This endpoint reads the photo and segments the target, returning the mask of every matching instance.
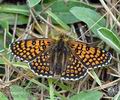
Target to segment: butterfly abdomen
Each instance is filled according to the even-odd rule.
[[[60,39],[57,44],[53,49],[52,54],[52,58],[53,66],[52,64],[54,72],[56,75],[60,75],[63,71],[65,68],[66,60],[68,52],[68,50],[65,45],[64,41],[61,39]]]

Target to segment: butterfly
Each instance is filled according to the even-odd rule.
[[[58,38],[60,39],[42,38],[23,40],[17,41],[12,43],[10,47],[13,54],[18,58],[19,58],[24,61],[28,62],[28,64],[33,72],[39,76],[44,77],[50,78],[59,76],[58,77],[62,80],[78,80],[84,77],[87,73],[87,71],[91,69],[100,67],[105,66],[110,63],[112,57],[111,53],[96,47],[91,47],[84,43],[74,40],[69,39],[62,36]]]

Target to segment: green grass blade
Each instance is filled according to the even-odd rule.
[[[29,16],[27,15],[29,15],[29,11],[27,6],[25,5],[19,5],[5,4],[1,4],[0,7],[0,12],[9,13],[21,14]]]
[[[53,13],[51,11],[47,11],[47,14],[51,16],[55,21],[65,29],[69,31],[70,29],[68,25],[66,24]]]
[[[33,7],[38,4],[41,0],[27,0],[29,7]]]
[[[54,100],[54,91],[53,84],[51,83],[53,83],[52,80],[53,79],[48,79],[49,87],[50,100]]]
[[[92,74],[95,81],[101,86],[102,84],[100,80],[94,70],[91,70],[91,74]]]
[[[43,84],[39,82],[34,79],[31,80],[29,80],[37,85],[42,87],[48,91],[49,91],[49,87],[48,87]],[[62,100],[68,100],[66,98],[56,91],[54,91],[54,93],[55,95],[60,97],[61,99]]]

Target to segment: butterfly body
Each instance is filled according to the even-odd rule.
[[[110,53],[105,51],[98,48],[90,47],[85,44],[78,41],[66,39],[65,37],[61,37],[57,40],[47,38],[45,39],[35,39],[23,40],[15,42],[11,44],[11,49],[13,54],[25,61],[27,61],[32,71],[38,75],[44,77],[54,77],[59,76],[60,79],[67,80],[78,80],[84,77],[89,69],[100,67],[107,65],[109,63],[110,63],[112,56]]]
[[[65,69],[66,59],[69,51],[68,51],[67,47],[66,47],[63,39],[61,38],[56,45],[52,50],[52,58],[51,56],[52,61],[53,71],[54,71],[56,75],[60,75],[63,71]]]

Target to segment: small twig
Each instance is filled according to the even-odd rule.
[[[112,59],[118,62],[119,64],[120,62],[120,61],[116,59],[116,58],[112,56]]]
[[[116,18],[111,11],[111,8],[110,10],[106,4],[105,4],[104,0],[100,0],[101,4],[103,5],[106,10],[111,16],[118,26],[120,27],[120,23]],[[119,3],[120,0],[119,1],[115,4]],[[115,6],[111,7],[114,8],[114,7]]]
[[[117,84],[120,80],[120,78],[119,78],[116,80],[103,85],[90,89],[91,90],[99,90],[104,89]]]
[[[4,48],[6,48],[6,35],[7,29],[4,29]]]
[[[8,82],[2,83],[2,85],[0,85],[0,89],[2,89],[9,86],[15,82],[19,80],[26,75],[24,73],[23,75],[19,77]],[[1,84],[1,83],[0,82],[0,84]]]
[[[32,16],[36,24],[41,31],[41,34],[45,35],[44,34],[44,33],[37,20],[35,16],[34,15],[34,11],[33,13],[34,9],[30,9],[31,16]]]
[[[14,26],[13,30],[13,34],[12,43],[14,41],[15,37],[16,29],[18,17],[18,15],[16,14]]]
[[[29,29],[29,28],[31,21],[32,17],[30,13],[28,21],[27,26],[24,33],[22,34],[25,34]]]

